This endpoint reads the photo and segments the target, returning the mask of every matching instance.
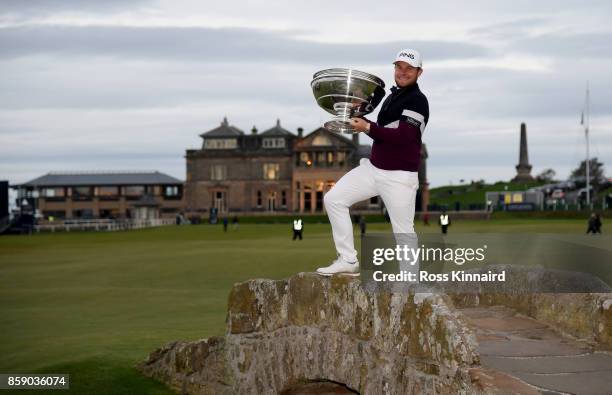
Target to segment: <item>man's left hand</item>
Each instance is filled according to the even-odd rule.
[[[352,128],[360,132],[368,132],[370,128],[370,123],[365,120],[361,118],[351,118],[350,120]]]

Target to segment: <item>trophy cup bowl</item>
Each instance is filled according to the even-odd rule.
[[[324,127],[333,132],[344,133],[348,134],[358,132],[351,127],[350,118],[363,116],[372,112],[386,94],[384,90],[385,84],[381,79],[371,74],[357,70],[340,68],[333,68],[320,71],[314,74],[311,86],[318,105],[326,111],[335,116],[329,121],[325,122]]]

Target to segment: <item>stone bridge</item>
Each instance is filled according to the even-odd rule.
[[[192,394],[323,394],[355,393],[366,394],[447,394],[559,393],[612,393],[612,356],[605,351],[612,349],[612,294],[555,297],[550,295],[495,296],[395,293],[386,291],[365,292],[359,279],[345,276],[322,277],[312,273],[301,273],[284,280],[257,279],[235,284],[229,295],[226,335],[190,342],[173,342],[155,351],[137,367],[140,371],[163,382],[177,392]],[[573,358],[566,363],[536,358],[563,357]],[[584,380],[583,384],[566,376],[574,373],[573,379]]]

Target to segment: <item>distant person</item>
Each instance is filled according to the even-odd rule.
[[[447,214],[446,210],[443,210],[443,211],[439,218],[439,224],[441,228],[443,234],[447,234],[448,227],[449,227],[451,223],[449,215]]]
[[[238,230],[239,226],[239,221],[237,216],[234,216],[232,220],[233,231],[234,230]]]
[[[299,240],[302,240],[303,238],[302,234],[303,230],[303,226],[302,219],[295,219],[293,222],[293,239],[291,240],[296,240],[299,236]]]
[[[359,224],[361,237],[362,236],[366,234],[366,229],[367,225],[365,219],[365,218],[362,214],[359,219]]]
[[[602,225],[600,217],[598,214],[592,213],[590,217],[589,218],[588,223],[587,234],[591,233],[595,234],[596,233],[600,233],[601,235],[601,225]]]
[[[224,232],[227,232],[228,224],[228,219],[225,215],[223,219],[223,224]]]

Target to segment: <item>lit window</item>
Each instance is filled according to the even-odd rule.
[[[325,163],[325,156],[326,158],[325,152],[318,152],[316,158],[316,162],[318,166],[323,166]]]
[[[315,137],[314,137],[312,141],[312,145],[315,146],[330,146],[332,145],[332,141],[327,136],[323,135],[319,135]]]
[[[280,175],[280,165],[277,163],[264,163],[263,166],[264,179],[267,180],[278,180]]]
[[[306,152],[301,152],[300,155],[300,163],[306,166],[310,166],[312,165],[312,161],[310,153]]]
[[[119,188],[115,186],[103,186],[98,188],[98,196],[104,197],[111,196],[118,196],[119,194]]]
[[[346,158],[346,152],[342,151],[341,151],[337,153],[338,163],[341,166],[343,166]]]

